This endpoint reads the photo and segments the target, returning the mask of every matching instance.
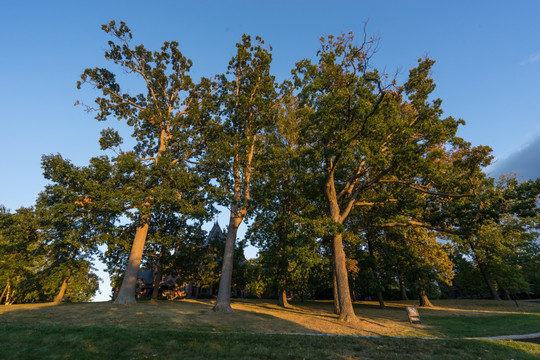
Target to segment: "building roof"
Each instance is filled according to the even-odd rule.
[[[223,237],[224,233],[220,227],[217,221],[216,221],[213,226],[208,235],[208,241],[210,241],[212,239],[219,238]]]

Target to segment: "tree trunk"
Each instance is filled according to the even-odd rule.
[[[238,228],[244,218],[236,214],[236,211],[231,211],[226,241],[221,274],[218,292],[218,296],[215,304],[213,310],[217,312],[232,312],[230,297],[231,297],[231,287],[235,244]]]
[[[61,303],[64,297],[65,293],[66,292],[69,279],[69,275],[67,275],[64,279],[61,286],[59,291],[57,295],[54,297],[53,302],[56,303]]]
[[[404,276],[400,272],[399,277],[399,284],[401,296],[402,301],[403,300],[408,300],[408,298],[404,281]]]
[[[372,260],[371,265],[372,263],[372,270],[376,280],[378,289],[377,292],[377,296],[379,303],[379,308],[384,309],[385,307],[382,291],[380,290],[381,286],[380,282],[381,283],[379,275],[377,268],[377,264],[373,249],[372,243],[370,239],[368,237],[367,242],[369,254]]]
[[[433,306],[426,294],[424,289],[422,288],[421,287],[418,291],[419,297],[419,306],[422,307],[431,307]]]
[[[338,291],[336,274],[335,265],[335,260],[332,261],[333,265],[332,271],[333,273],[333,302],[334,314],[340,314],[339,298]]]
[[[287,299],[287,292],[285,289],[281,289],[279,292],[278,303],[279,306],[286,308],[290,306]]]
[[[137,228],[134,240],[129,257],[128,263],[118,295],[115,301],[115,304],[136,304],[136,299],[135,294],[138,274],[148,231],[150,215],[145,215],[140,218],[139,226]]]
[[[0,296],[0,303],[1,305],[3,298],[4,300],[4,297],[8,291],[10,286],[10,279],[8,279],[5,287],[1,295]]]
[[[11,284],[9,278],[6,286],[6,290],[5,305],[10,305],[12,304],[14,300],[13,298],[15,291],[11,292]]]
[[[339,234],[333,237],[333,249],[337,283],[340,313],[339,320],[347,322],[357,322],[358,318],[355,315],[350,295],[346,263],[345,253],[343,249],[342,234]]]
[[[382,291],[378,290],[377,292],[377,296],[379,303],[379,308],[381,309],[385,309],[385,305],[383,296]]]
[[[488,287],[492,297],[495,300],[501,300],[501,299],[497,291],[488,271],[487,272],[487,268],[484,263],[479,261],[477,257],[477,262],[486,284]]]
[[[470,240],[469,245],[473,253],[475,259],[481,272],[486,284],[487,285],[491,295],[494,300],[501,300],[501,299],[497,291],[493,282],[486,266],[484,262],[480,260],[478,255],[477,254],[475,244],[471,241]]]
[[[343,246],[342,234],[341,233],[334,236],[332,242],[334,262],[336,278],[337,291],[339,302],[339,307],[340,313],[339,320],[347,322],[357,322],[358,320],[354,312],[351,299],[348,280],[348,276],[346,266],[346,258]],[[334,182],[334,172],[332,163],[332,159],[328,158],[327,161],[329,172],[327,176],[325,187],[325,192],[329,205],[329,214],[331,219],[341,225],[351,210],[354,203],[354,197],[350,199],[342,215],[339,205]]]
[[[17,292],[15,288],[11,293],[8,291],[6,299],[5,305],[11,305],[15,302],[16,298],[15,296]]]
[[[151,297],[151,300],[157,300],[158,298],[160,286],[162,275],[162,271],[163,269],[161,259],[161,253],[157,268],[154,282],[154,286]]]

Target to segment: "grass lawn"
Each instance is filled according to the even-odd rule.
[[[385,310],[378,309],[375,302],[355,303],[355,310],[361,321],[356,324],[340,323],[332,312],[332,303],[324,301],[296,303],[289,309],[279,308],[274,301],[240,300],[233,302],[234,314],[217,314],[212,311],[212,300],[184,300],[174,301],[143,302],[133,306],[120,306],[108,303],[64,304],[60,305],[42,304],[0,306],[0,359],[58,359],[63,358],[98,359],[330,359],[540,359],[540,345],[510,341],[471,339],[464,338],[533,333],[540,332],[540,303],[521,302],[518,308],[513,302],[472,300],[448,301],[434,301],[434,308],[419,308],[422,324],[409,325],[404,307],[415,302],[388,302]],[[380,337],[327,336],[321,334],[374,336]]]

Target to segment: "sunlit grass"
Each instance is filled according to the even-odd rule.
[[[409,325],[404,307],[415,302],[387,302],[387,309],[381,310],[375,302],[355,302],[355,310],[361,321],[356,324],[341,323],[332,312],[332,303],[327,301],[299,302],[286,309],[279,307],[274,301],[252,300],[233,300],[234,314],[219,314],[212,311],[213,302],[209,300],[184,300],[176,301],[142,302],[133,306],[121,306],[110,303],[64,304],[33,304],[9,306],[0,306],[0,359],[93,358],[133,359],[146,358],[232,358],[236,359],[307,358],[366,359],[374,358],[425,359],[438,358],[529,359],[540,357],[540,346],[509,341],[465,340],[461,337],[477,337],[540,332],[540,303],[521,302],[518,308],[511,302],[479,301],[434,301],[434,308],[419,308],[422,324]],[[383,336],[379,338],[362,338],[346,336],[327,336],[322,334],[370,336]],[[396,339],[389,336],[408,337],[412,339]],[[430,337],[443,338],[435,340],[423,340]]]

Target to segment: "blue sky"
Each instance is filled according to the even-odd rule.
[[[274,50],[273,70],[279,80],[287,78],[296,61],[315,55],[321,36],[352,31],[360,37],[366,21],[368,34],[381,39],[372,65],[392,75],[399,70],[399,78],[404,79],[419,57],[427,55],[437,61],[433,73],[437,86],[435,95],[443,100],[444,114],[464,119],[467,123],[458,134],[475,145],[490,145],[497,160],[489,170],[494,174],[516,172],[524,178],[540,177],[540,7],[540,1],[310,1],[159,1],[71,1],[5,1],[0,14],[0,145],[3,153],[0,159],[0,203],[12,210],[32,205],[45,184],[40,166],[41,154],[60,153],[80,166],[86,164],[89,158],[100,154],[98,140],[100,129],[116,124],[99,123],[74,102],[78,100],[90,105],[98,94],[91,89],[76,90],[76,81],[86,67],[109,66],[102,57],[109,39],[100,26],[112,20],[124,20],[134,33],[134,43],[141,43],[151,49],[157,49],[163,41],[177,40],[184,55],[194,60],[192,76],[210,76],[223,72],[242,34],[260,35]],[[226,220],[220,220],[220,226],[226,226]]]

